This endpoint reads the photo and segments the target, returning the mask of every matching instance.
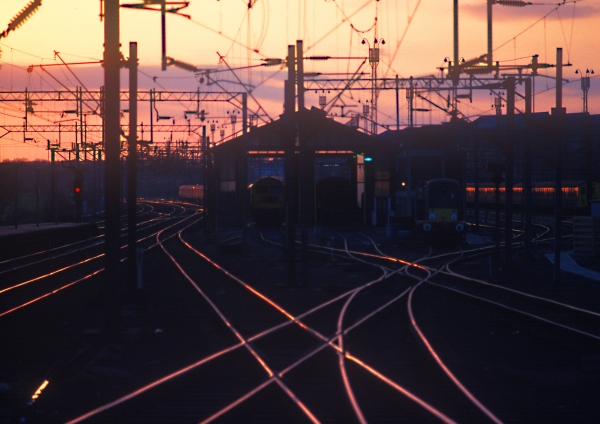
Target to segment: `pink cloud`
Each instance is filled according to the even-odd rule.
[[[542,5],[536,6],[536,2],[530,2],[534,4],[523,7],[505,7],[498,5],[493,6],[493,17],[494,21],[508,21],[523,20],[540,19],[547,15],[547,20],[558,20],[560,15],[560,19],[573,18],[573,8],[575,8],[575,18],[588,18],[596,16],[600,16],[600,5],[596,4],[591,4],[567,3],[557,8],[558,2],[553,5],[546,3]],[[461,6],[459,12],[473,18],[487,20],[487,7],[484,1],[480,4],[472,4]]]

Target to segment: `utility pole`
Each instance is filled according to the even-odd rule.
[[[304,59],[303,56],[303,40],[297,40],[296,45],[297,67],[296,77],[297,81],[298,110],[301,111],[305,108],[304,89],[304,72],[303,63]]]
[[[525,237],[524,246],[526,255],[530,255],[532,248],[532,239],[533,235],[532,216],[533,203],[532,188],[532,142],[531,137],[533,136],[532,131],[532,77],[525,79],[525,113],[524,117],[525,121],[524,148],[525,162],[525,166],[523,178],[523,194],[525,209]]]
[[[104,109],[105,137],[105,216],[106,220],[105,247],[105,283],[110,293],[114,296],[111,303],[108,307],[106,323],[108,331],[116,331],[120,326],[120,236],[119,232],[120,210],[119,200],[120,186],[120,121],[120,101],[119,97],[120,81],[119,4],[119,0],[104,0],[104,32],[105,40],[104,47],[105,105]]]
[[[243,123],[242,134],[242,169],[241,182],[242,180],[241,201],[242,222],[243,230],[243,245],[246,252],[249,247],[248,236],[249,207],[248,192],[248,136],[247,131],[248,127],[247,118],[248,120],[247,111],[247,93],[243,92],[242,95]]]
[[[396,130],[399,131],[400,124],[399,109],[399,81],[398,75],[396,75],[395,82],[395,91],[396,111]]]
[[[40,221],[39,210],[39,206],[40,186],[40,170],[39,166],[36,170],[36,205],[35,210],[36,208],[36,227],[39,227]]]
[[[564,118],[566,113],[566,109],[562,107],[562,82],[563,66],[562,61],[563,59],[562,48],[557,48],[556,55],[556,107],[552,109],[552,115],[555,127],[555,179],[554,202],[555,213],[554,228],[555,235],[554,248],[554,285],[560,284],[560,262],[562,229],[562,205],[561,201],[562,187],[562,135],[564,124]]]
[[[507,104],[506,127],[506,170],[505,193],[505,265],[510,265],[512,261],[512,232],[513,200],[514,170],[514,142],[515,130],[514,126],[515,110],[515,77],[508,77],[505,84],[507,89]]]
[[[212,211],[209,207],[209,192],[210,188],[209,179],[209,161],[208,142],[206,132],[206,125],[202,125],[202,146],[203,168],[203,195],[204,235],[206,240],[208,241],[210,237],[210,232],[209,223],[211,216]]]
[[[457,90],[458,80],[460,76],[459,53],[459,33],[458,10],[458,0],[454,0],[454,17],[453,21],[454,39],[454,48],[453,65],[452,69],[451,76],[453,82],[452,99],[452,120],[456,119],[458,115],[457,106]]]
[[[295,156],[296,126],[294,121],[295,107],[295,83],[296,79],[295,64],[295,45],[289,45],[287,58],[288,78],[285,84],[285,108],[284,112],[288,127],[284,129],[285,151],[285,211],[286,239],[285,247],[288,276],[288,283],[291,284],[295,281],[295,222],[297,218],[296,198],[295,181],[296,183],[295,172]]]
[[[161,68],[164,72],[167,68],[166,49],[166,0],[160,0],[161,24]]]
[[[136,219],[137,195],[137,83],[137,63],[138,59],[137,54],[137,42],[130,42],[129,47],[129,59],[127,65],[129,72],[129,126],[128,149],[128,194],[127,198],[128,214],[128,275],[129,289],[133,291],[137,285],[137,253],[136,249],[137,245]]]
[[[405,189],[406,197],[406,217],[414,217],[412,203],[412,144],[414,136],[413,117],[413,109],[414,91],[413,78],[410,76],[409,82],[409,86],[405,93],[408,100],[409,118],[409,133],[407,141],[406,156],[406,191]]]
[[[14,162],[15,174],[14,195],[14,209],[13,218],[14,228],[17,229],[18,227],[18,186],[19,188],[18,181],[18,168],[19,166],[17,162]]]
[[[487,0],[487,23],[488,41],[487,39],[488,45],[487,62],[488,68],[492,69],[493,60],[492,56],[493,52],[492,37],[493,37],[492,22],[492,6],[496,0]]]
[[[310,160],[306,137],[306,133],[304,117],[305,108],[304,103],[304,88],[303,45],[302,40],[297,40],[296,48],[297,62],[298,104],[298,112],[299,120],[297,124],[298,133],[299,155],[299,181],[300,203],[299,207],[300,211],[301,240],[302,278],[302,285],[308,284],[308,220],[309,188]]]

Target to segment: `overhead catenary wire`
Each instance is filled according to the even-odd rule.
[[[541,18],[536,21],[514,36],[512,37],[507,41],[501,44],[493,49],[494,52],[498,50],[511,42],[516,38],[528,31],[540,22],[553,13],[563,4],[561,3]]]
[[[371,4],[371,0],[367,0],[363,5],[358,8],[346,18],[345,18],[337,24],[333,28],[320,38],[311,45],[306,45],[305,52],[311,50],[328,37],[347,21],[350,18],[354,16],[369,5]]]
[[[391,65],[393,63],[409,29],[413,19],[421,3],[421,0],[418,0],[417,4],[413,10],[412,14],[409,14],[408,19],[407,25],[401,37],[397,42],[395,50],[391,58],[389,63],[388,68],[384,73],[384,78],[386,77],[391,69]],[[396,73],[399,75],[401,73]]]
[[[228,36],[224,34],[220,31],[213,29],[206,25],[192,19],[190,21],[195,24],[226,39],[230,41],[234,44],[238,46],[247,50],[251,50],[255,53],[263,57],[266,57],[266,55],[262,53],[258,50],[253,50],[251,46],[246,45],[240,42],[235,39]]]

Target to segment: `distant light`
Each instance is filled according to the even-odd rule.
[[[372,160],[372,158],[370,157],[364,157],[364,161],[367,162],[373,161]]]

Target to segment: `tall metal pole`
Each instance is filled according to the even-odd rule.
[[[532,138],[531,124],[532,102],[532,79],[528,77],[525,81],[525,131],[524,144],[525,166],[523,178],[523,196],[525,208],[525,239],[524,243],[525,253],[529,255],[531,253],[532,245],[533,230],[532,223],[532,204],[533,200],[532,191]]]
[[[406,156],[406,191],[405,189],[406,197],[406,209],[405,216],[414,217],[412,203],[412,143],[414,135],[413,120],[413,112],[414,114],[413,106],[414,92],[413,79],[411,75],[409,82],[409,86],[407,90],[406,95],[408,102],[409,117],[408,121],[409,129],[409,133],[407,141]]]
[[[506,265],[510,265],[512,258],[512,231],[513,199],[514,169],[514,141],[515,130],[514,126],[515,108],[515,77],[508,77],[506,81],[507,95],[507,114],[506,119],[507,123],[506,146],[506,171],[505,194],[505,261]]]
[[[57,180],[55,159],[55,155],[56,149],[52,147],[51,152],[51,166],[50,170],[51,174],[51,196],[52,212],[55,224],[58,224],[58,210],[57,187]]]
[[[167,67],[166,54],[166,2],[163,0],[161,3],[161,66],[162,70],[165,71]]]
[[[396,130],[399,130],[400,123],[399,110],[399,80],[398,75],[396,75],[395,82],[395,91],[396,111]]]
[[[479,187],[480,180],[479,169],[479,139],[475,137],[473,141],[474,149],[474,189],[475,219],[475,230],[478,234],[480,230],[480,218]]]
[[[408,124],[409,128],[413,128],[413,113],[414,115],[413,102],[414,95],[413,80],[411,76],[409,82],[409,87],[406,92],[406,97],[408,101]]]
[[[555,234],[554,251],[554,285],[560,284],[560,250],[562,234],[562,205],[561,201],[562,187],[562,141],[563,121],[566,109],[562,107],[562,48],[557,48],[556,55],[556,107],[552,109],[552,114],[555,127],[555,180],[554,203],[555,211],[554,230]]]
[[[104,48],[105,103],[104,112],[105,134],[105,216],[106,220],[105,245],[105,282],[114,298],[109,307],[106,324],[109,330],[117,330],[120,325],[120,293],[119,270],[120,261],[119,230],[120,207],[119,203],[120,181],[120,163],[119,159],[120,151],[120,125],[119,121],[120,107],[119,92],[120,88],[119,13],[119,0],[104,0],[104,31],[105,39]]]
[[[84,138],[83,112],[83,87],[78,87],[78,103],[77,107],[79,116],[79,126],[80,134],[79,138],[80,142],[80,150],[83,150],[83,161],[86,161],[86,151],[87,151]]]
[[[15,170],[15,175],[14,196],[14,207],[13,220],[15,229],[18,228],[18,174],[18,166],[19,166],[17,162],[14,162]]]
[[[458,0],[454,0],[453,28],[454,32],[453,34],[454,38],[454,62],[455,70],[459,63],[459,44],[458,21]]]
[[[308,182],[309,174],[309,163],[308,150],[306,144],[306,133],[304,130],[304,81],[303,58],[303,42],[299,39],[296,44],[297,64],[298,106],[298,111],[299,121],[297,122],[299,151],[299,202],[301,237],[302,279],[302,284],[308,284],[308,220],[309,186]]]
[[[129,289],[134,290],[137,286],[137,254],[136,250],[137,244],[136,222],[137,192],[137,87],[138,83],[137,78],[137,42],[130,42],[129,47],[129,58],[128,62],[129,74],[129,128],[128,151],[128,195],[127,199],[128,213],[128,282]]]
[[[288,282],[292,284],[295,274],[295,223],[296,217],[295,198],[296,194],[295,189],[295,177],[294,172],[296,128],[293,119],[295,108],[295,45],[288,45],[288,52],[287,60],[288,72],[288,77],[285,88],[285,112],[288,128],[284,131],[285,155],[285,199],[286,251],[286,258],[288,274]]]
[[[39,211],[39,206],[40,186],[40,167],[36,168],[36,202],[35,200],[36,205],[35,210],[36,208],[36,227],[39,227],[40,220]]]
[[[203,167],[203,199],[204,219],[203,217],[204,225],[204,234],[207,241],[210,237],[209,226],[209,217],[211,212],[209,209],[209,168],[208,149],[208,145],[206,133],[206,125],[202,125],[202,145]]]
[[[453,81],[452,100],[452,118],[454,121],[457,117],[457,89],[458,79],[460,75],[459,54],[459,26],[458,19],[458,0],[454,0],[454,57],[451,77]]]
[[[296,77],[297,79],[297,86],[298,106],[298,110],[301,111],[305,108],[304,95],[304,81],[303,58],[303,40],[297,40],[296,45],[297,67]]]
[[[487,4],[488,34],[488,44],[487,65],[491,68],[493,64],[493,60],[492,56],[493,52],[492,39],[493,35],[492,24],[492,6],[495,0],[487,0]]]
[[[248,249],[248,226],[249,216],[248,183],[248,138],[247,129],[248,125],[247,120],[247,99],[248,95],[245,91],[242,95],[243,124],[242,139],[243,150],[242,153],[242,171],[241,182],[242,180],[241,201],[242,222],[243,228],[243,243],[244,249]]]

